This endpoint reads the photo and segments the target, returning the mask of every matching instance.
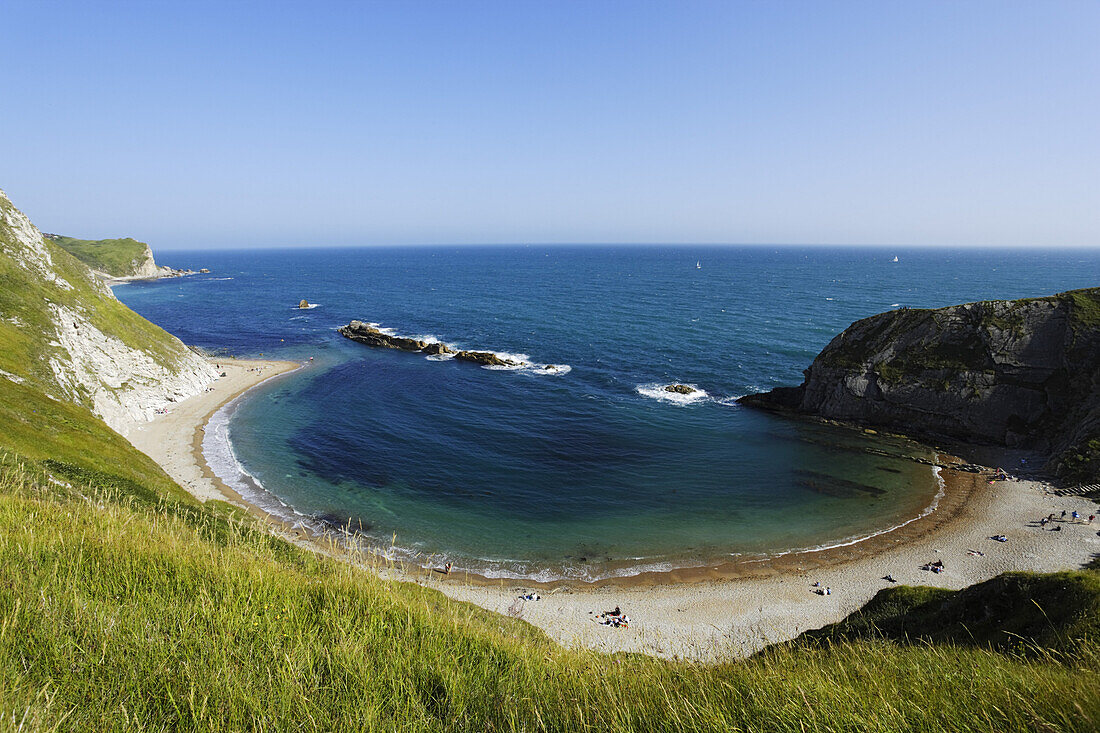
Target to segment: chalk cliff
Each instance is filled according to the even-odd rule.
[[[177,339],[136,314],[115,299],[110,289],[84,264],[47,238],[0,192],[0,377],[35,385],[48,394],[88,407],[114,429],[124,434],[135,424],[150,419],[158,408],[197,393],[217,377],[212,367]]]

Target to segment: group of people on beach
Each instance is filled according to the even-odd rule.
[[[595,617],[596,622],[600,624],[617,628],[628,628],[630,621],[629,617],[621,611],[620,607],[616,606],[613,611],[606,611],[599,614]]]

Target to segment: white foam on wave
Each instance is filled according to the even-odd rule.
[[[212,415],[206,426],[202,442],[202,452],[207,465],[216,476],[250,503],[297,528],[304,528],[315,534],[322,533],[322,528],[316,521],[287,504],[266,489],[260,480],[246,469],[235,454],[229,435],[229,427],[231,419],[244,395],[240,395],[223,406]]]
[[[644,396],[682,406],[686,406],[707,400],[709,396],[707,392],[690,383],[683,383],[697,390],[689,394],[683,394],[676,392],[670,392],[665,389],[668,384],[644,384],[636,386],[636,392]]]
[[[305,310],[317,308],[320,304],[315,303],[311,303],[304,307],[298,306],[291,306],[292,309],[297,310]]]
[[[568,374],[572,369],[570,365],[558,364],[536,364],[531,366],[528,372],[532,374],[541,375],[548,375],[552,376]]]
[[[485,365],[482,367],[489,370],[510,371],[517,371],[531,368],[528,355],[520,353],[515,353],[495,351],[489,351],[501,359],[517,363],[511,366]]]
[[[567,374],[571,371],[571,366],[564,364],[548,364],[532,362],[527,354],[509,352],[478,348],[466,348],[447,342],[434,334],[418,334],[403,337],[431,344],[437,343],[444,344],[453,351],[460,351],[465,350],[490,353],[501,359],[516,362],[512,365],[483,365],[482,368],[493,371],[508,371],[555,376]],[[389,336],[398,336],[397,332],[394,328],[382,327],[378,322],[363,322],[369,327]],[[447,361],[455,358],[453,353],[424,355],[428,361]]]

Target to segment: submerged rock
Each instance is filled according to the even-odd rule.
[[[685,395],[692,394],[698,391],[698,390],[688,385],[682,384],[673,384],[663,387],[666,392],[682,394]]]

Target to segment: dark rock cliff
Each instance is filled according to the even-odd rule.
[[[947,438],[1038,450],[1050,456],[1049,468],[1068,480],[1100,481],[1100,287],[1035,299],[979,302],[937,309],[907,309],[888,312],[857,321],[830,342],[806,370],[803,385],[741,398],[744,404],[878,426],[926,439]]]

